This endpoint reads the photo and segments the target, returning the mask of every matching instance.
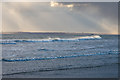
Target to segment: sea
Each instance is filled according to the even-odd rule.
[[[35,33],[29,32],[16,32],[14,33],[6,33],[2,34],[2,38],[0,39],[0,43],[2,46],[2,72],[3,78],[117,78],[118,76],[118,64],[119,64],[118,60],[119,56],[118,57],[119,52],[118,47],[118,35],[99,34],[83,33],[78,33],[48,32]]]

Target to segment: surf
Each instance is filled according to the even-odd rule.
[[[91,56],[104,55],[118,55],[120,52],[116,51],[110,51],[108,52],[96,53],[86,54],[72,55],[67,56],[63,56],[49,57],[42,57],[44,58],[39,57],[27,58],[15,58],[7,59],[3,58],[2,61],[10,62],[23,61],[30,61],[41,60],[45,60],[58,59],[69,58],[82,57],[87,56]]]
[[[59,42],[70,41],[74,41],[87,40],[95,40],[102,39],[102,37],[98,35],[93,35],[91,36],[83,36],[71,38],[61,38],[57,37],[53,38],[50,37],[46,39],[17,39],[7,40],[9,39],[5,40],[5,39],[0,42],[0,44],[14,44],[20,42]]]

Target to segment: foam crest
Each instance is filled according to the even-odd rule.
[[[6,59],[2,59],[2,61],[12,62],[19,61],[29,61],[40,60],[44,60],[57,59],[70,58],[78,57],[85,56],[91,56],[104,55],[108,55],[113,54],[111,55],[115,54],[119,54],[120,52],[116,51],[108,51],[110,52],[97,53],[86,54],[72,55],[68,56],[64,56],[50,57],[45,57],[41,58],[39,57],[27,58],[16,58]]]
[[[18,42],[51,42],[64,41],[74,41],[87,40],[93,40],[100,39],[102,38],[98,35],[94,35],[92,36],[86,36],[82,37],[68,38],[57,38],[59,37],[55,38],[50,38],[50,37],[47,39],[17,39],[7,40],[9,39],[5,40],[0,41],[1,44],[5,44],[6,43],[10,44]]]

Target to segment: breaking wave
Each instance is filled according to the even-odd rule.
[[[75,55],[65,56],[51,57],[46,57],[42,58],[40,57],[26,58],[13,58],[7,59],[3,58],[2,61],[10,62],[21,61],[28,61],[41,60],[45,60],[56,59],[69,58],[79,57],[84,56],[91,56],[102,55],[106,55],[115,54],[119,54],[119,52],[117,51],[110,51],[108,52],[98,53],[84,54]]]
[[[16,44],[18,42],[51,42],[64,41],[74,41],[87,40],[93,40],[100,39],[102,38],[98,35],[95,35],[91,36],[86,36],[82,37],[68,38],[53,38],[49,37],[48,39],[17,39],[7,40],[9,39],[5,40],[5,39],[0,41],[0,44]]]

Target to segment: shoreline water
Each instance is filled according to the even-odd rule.
[[[39,72],[40,71],[36,72],[24,73],[18,74],[8,75],[4,75],[3,78],[117,78],[118,76],[118,64],[114,64],[110,65],[104,66],[92,68],[84,68],[76,69],[62,70],[51,71]]]

